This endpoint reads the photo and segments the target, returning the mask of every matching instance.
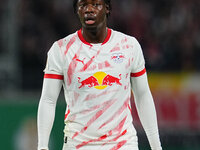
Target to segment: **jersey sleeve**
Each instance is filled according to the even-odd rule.
[[[48,52],[46,67],[45,66],[44,73],[45,73],[44,78],[61,79],[63,79],[63,57],[61,49],[56,41],[52,46]]]
[[[131,68],[131,77],[138,77],[142,75],[146,72],[145,66],[145,62],[142,50],[140,45],[138,41],[134,38],[134,47],[133,56],[133,60]]]

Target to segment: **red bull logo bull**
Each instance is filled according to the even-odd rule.
[[[119,74],[119,78],[113,76],[105,73],[106,72],[96,72],[96,73],[89,77],[84,80],[82,80],[82,82],[80,77],[78,77],[78,81],[81,85],[80,84],[79,88],[88,87],[90,88],[93,87],[97,89],[104,89],[108,86],[112,86],[114,84],[120,85],[121,86],[122,85],[120,81],[121,79],[121,74]]]

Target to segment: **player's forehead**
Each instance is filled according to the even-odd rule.
[[[78,0],[77,4],[80,3],[104,3],[104,0]]]

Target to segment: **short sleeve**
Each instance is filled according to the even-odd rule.
[[[137,77],[143,75],[146,71],[145,66],[145,62],[142,50],[140,45],[138,41],[134,38],[134,47],[133,47],[134,49],[132,66],[131,71],[131,77]]]
[[[51,74],[54,75],[59,75],[63,76],[63,57],[62,52],[57,42],[55,42],[52,46],[48,52],[47,61],[46,66],[44,70],[45,75]]]

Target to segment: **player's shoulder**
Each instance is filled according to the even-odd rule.
[[[113,35],[113,37],[114,41],[118,40],[116,41],[121,41],[122,44],[124,44],[128,43],[130,47],[136,48],[136,47],[140,46],[140,44],[137,39],[133,36],[123,33],[119,31],[114,30],[112,28]]]
[[[58,45],[61,49],[64,45],[65,46],[70,42],[72,42],[76,40],[77,36],[77,31],[68,35],[63,38],[60,39],[54,42],[57,44],[58,44]]]
[[[124,33],[120,31],[114,30],[112,28],[112,31],[115,37],[123,39],[126,38],[128,40],[130,40],[136,42],[138,41],[135,37]]]
[[[65,37],[55,41],[54,42],[48,52],[49,54],[53,54],[54,55],[58,53],[59,51],[59,53],[61,52],[63,54],[66,48],[66,46],[71,42],[69,41],[74,42],[72,41],[73,37],[76,38],[76,32],[71,34],[70,34]]]

